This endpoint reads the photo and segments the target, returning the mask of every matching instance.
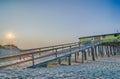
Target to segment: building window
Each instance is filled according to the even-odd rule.
[[[117,35],[119,34],[114,34],[115,37],[119,36]]]
[[[106,36],[107,35],[102,35],[102,38],[105,38]]]

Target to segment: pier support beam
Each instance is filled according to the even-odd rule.
[[[87,60],[87,55],[85,50],[83,51],[84,53],[84,59]]]
[[[77,53],[73,54],[75,55],[75,62],[77,62]]]
[[[88,49],[88,56],[90,56],[90,51],[91,51],[89,47]]]
[[[102,44],[101,49],[101,57],[105,56],[104,55],[104,48]]]
[[[117,45],[116,49],[117,47],[117,53],[116,54],[120,53],[119,48]]]
[[[82,55],[82,63],[84,63],[84,51],[85,50],[81,51]]]
[[[98,55],[101,56],[100,47],[100,45],[98,45]]]
[[[103,56],[105,56],[106,55],[105,46],[103,44]]]
[[[114,57],[116,54],[115,50],[115,46],[113,46],[113,53]]]
[[[107,57],[108,55],[107,50],[107,46],[104,46],[105,54]]]
[[[95,46],[94,49],[95,54],[96,58],[98,58],[97,53],[97,46]]]
[[[77,58],[79,55],[79,51],[77,54]]]
[[[110,57],[109,46],[107,46],[107,49],[108,57]]]
[[[58,59],[58,63],[61,64],[61,59]]]
[[[95,61],[94,49],[94,47],[91,47],[91,50],[92,60]]]
[[[106,50],[106,54],[109,58],[110,56],[109,51],[109,47],[107,45],[105,49]]]
[[[113,57],[112,49],[112,46],[110,46],[110,53]]]
[[[71,55],[69,55],[68,58],[68,65],[71,65]]]
[[[115,47],[115,55],[117,55],[117,47]]]
[[[103,57],[103,49],[101,45],[98,46],[98,51],[100,56]]]

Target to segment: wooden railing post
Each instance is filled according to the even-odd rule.
[[[70,50],[69,48],[71,54],[71,44],[70,46]]]
[[[78,43],[79,45],[79,53],[80,51],[80,42]]]
[[[21,56],[19,58],[21,61]]]
[[[34,54],[32,54],[32,66],[34,66],[35,65],[34,60]]]
[[[52,46],[52,50],[53,48],[52,52],[56,51],[55,50],[54,46]]]
[[[57,49],[55,49],[55,54],[57,59]]]
[[[77,58],[78,58],[80,50],[80,42],[78,43],[79,47],[79,50],[77,54]]]
[[[64,53],[63,49],[64,49],[62,45],[62,53]]]
[[[41,49],[38,50],[41,51]],[[40,57],[40,52],[39,55]]]
[[[68,58],[68,65],[71,65],[71,55],[69,55]]]
[[[77,62],[77,53],[73,54],[75,55],[75,62]]]

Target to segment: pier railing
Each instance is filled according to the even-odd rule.
[[[4,61],[2,63],[4,64],[1,65],[0,63],[0,68],[4,68],[16,65],[17,64],[19,64],[27,62],[32,61],[32,65],[35,65],[35,60],[46,57],[54,55],[57,57],[59,54],[62,54],[66,51],[70,51],[80,47],[80,43],[78,42],[73,43],[66,44],[51,46],[38,48],[23,50],[18,54],[8,55],[10,56],[4,56],[0,57],[0,61]],[[22,59],[24,59],[22,58],[28,58],[24,60],[20,60]],[[18,61],[13,62],[14,59]],[[7,60],[7,64],[6,62]]]
[[[4,68],[13,66],[26,63],[30,63],[26,65],[28,66],[26,67],[31,66],[33,66],[39,63],[45,62],[47,60],[60,59],[58,58],[63,57],[67,55],[67,56],[73,54],[77,53],[75,52],[80,52],[80,51],[84,52],[81,54],[83,55],[82,58],[84,56],[83,53],[85,53],[85,50],[89,48],[91,48],[92,55],[92,59],[95,60],[94,53],[94,52],[98,52],[93,49],[97,49],[94,47],[96,46],[100,47],[98,46],[101,45],[103,43],[105,43],[105,42],[101,41],[93,41],[89,43],[83,43],[85,44],[78,42],[66,44],[57,45],[45,47],[30,49],[23,50],[17,54],[10,55],[8,56],[4,56],[0,57],[0,68]],[[117,52],[115,51],[119,51],[113,47],[116,45],[117,45],[116,42],[111,43],[111,45],[106,42],[106,43],[108,45],[114,48],[110,48],[107,50],[105,47],[105,51],[106,49],[107,51],[108,57],[109,55],[108,51],[109,51],[111,50]],[[102,48],[101,50],[103,50]],[[83,58],[82,60],[84,60]],[[105,44],[104,45],[106,46]],[[76,50],[78,51],[75,51]]]

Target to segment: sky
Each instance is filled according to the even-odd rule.
[[[120,32],[120,0],[0,0],[0,44],[5,45],[3,44],[7,44],[10,42],[16,45],[20,48],[33,48],[38,47],[49,46],[59,44],[74,42],[79,41],[79,37],[94,35],[111,33]],[[9,33],[13,33],[15,37],[14,39],[10,40],[6,39],[5,36]]]

